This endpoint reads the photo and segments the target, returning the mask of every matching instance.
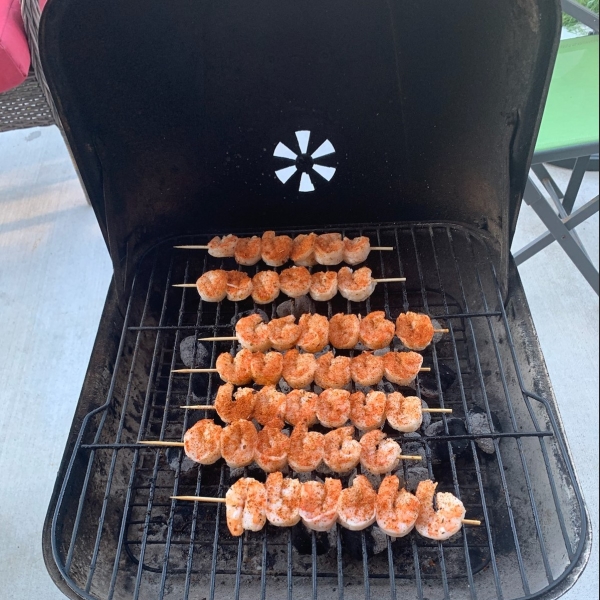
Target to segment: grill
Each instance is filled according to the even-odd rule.
[[[590,554],[591,530],[525,296],[509,251],[558,41],[560,10],[558,0],[507,0],[500,2],[425,3],[412,0],[170,0],[49,0],[42,15],[39,43],[43,68],[63,129],[111,255],[115,271],[44,527],[43,552],[51,577],[68,597],[100,600],[386,598],[509,600],[558,597],[574,584]],[[394,252],[371,252],[367,264],[378,278],[406,277],[405,283],[381,283],[366,303],[348,303],[339,297],[315,307],[321,313],[385,311],[390,319],[407,310],[426,312],[450,332],[423,353],[431,372],[418,376],[415,393],[434,406],[452,407],[452,418],[437,415],[419,435],[400,435],[404,452],[423,456],[422,465],[404,464],[401,473],[408,488],[429,477],[463,500],[469,518],[482,520],[440,545],[414,534],[392,541],[373,526],[362,532],[309,533],[301,524],[289,529],[266,528],[235,539],[228,533],[222,504],[172,502],[171,495],[222,496],[243,470],[192,465],[179,448],[141,447],[139,440],[181,440],[186,430],[206,413],[181,410],[181,404],[213,402],[219,381],[215,374],[171,374],[179,366],[213,367],[220,352],[237,350],[235,343],[196,343],[199,337],[232,336],[232,323],[241,312],[255,309],[252,302],[205,304],[193,290],[171,286],[195,281],[207,269],[234,267],[203,252],[174,249],[175,244],[206,244],[215,233],[259,234],[270,228],[280,233],[337,231],[369,237],[373,245],[394,247]],[[262,308],[272,318],[285,298]],[[264,478],[250,465],[245,474]]]

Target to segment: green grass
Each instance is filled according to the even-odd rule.
[[[589,31],[582,24],[575,19],[569,15],[563,13],[563,25],[569,32],[585,34]],[[581,5],[585,6],[589,9],[597,14],[599,13],[599,8],[600,0],[577,0]]]

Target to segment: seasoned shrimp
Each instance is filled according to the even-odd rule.
[[[285,416],[286,402],[286,395],[276,389],[274,385],[266,385],[256,393],[256,398],[253,415],[254,419],[262,425],[275,421],[280,422],[280,429],[283,425],[283,420]]]
[[[350,399],[351,410],[350,411],[350,420],[358,429],[365,432],[382,426],[386,417],[386,397],[383,392],[373,390],[366,395],[360,391],[351,394]]]
[[[335,429],[325,434],[324,445],[325,451],[323,460],[328,467],[332,470],[339,473],[346,473],[355,468],[358,464],[360,460],[361,450],[361,446],[359,442],[353,439],[354,431],[354,427],[348,426]]]
[[[228,352],[221,353],[216,360],[216,368],[219,375],[222,380],[237,386],[249,384],[252,380],[251,364],[253,353],[246,349],[242,349],[234,357]]]
[[[425,349],[431,342],[434,336],[434,328],[430,318],[426,315],[412,312],[407,312],[399,315],[396,321],[396,334],[404,346],[412,350],[421,351]]]
[[[334,357],[332,352],[328,352],[317,359],[317,367],[315,373],[315,383],[323,389],[336,388],[343,388],[349,384],[351,379],[350,368],[351,358],[344,356],[338,356]]]
[[[235,253],[235,249],[238,242],[238,237],[232,234],[230,234],[222,237],[216,236],[209,241],[208,246],[208,251],[209,255],[219,258],[233,257]]]
[[[314,425],[318,422],[316,414],[316,408],[318,397],[315,393],[299,389],[295,389],[286,395],[286,399],[285,418],[286,422],[292,425],[296,425],[302,421],[308,426]]]
[[[375,385],[380,382],[384,374],[384,366],[383,357],[377,356],[370,352],[364,352],[352,358],[350,368],[352,380],[356,383],[363,386],[368,386]]]
[[[337,509],[340,496],[342,492],[342,484],[339,479],[325,478],[325,482],[309,481],[302,483],[300,498],[300,506],[299,513],[304,524],[308,528],[315,531],[329,531],[333,526],[337,519]]]
[[[277,267],[282,265],[288,261],[292,248],[293,243],[291,238],[286,235],[281,235],[277,236],[274,231],[265,231],[262,237],[262,247],[261,252],[263,261],[270,266]]]
[[[227,271],[227,299],[231,301],[240,301],[244,300],[250,296],[253,290],[252,280],[250,278],[244,271]]]
[[[222,427],[216,425],[212,419],[204,419],[199,421],[189,429],[186,432],[184,436],[184,450],[186,455],[192,460],[198,463],[206,465],[212,464],[221,458],[221,437]]]
[[[280,295],[279,274],[274,271],[267,270],[263,271],[259,271],[252,279],[253,288],[252,295],[253,300],[258,304],[266,304],[274,301]]]
[[[384,478],[379,487],[376,504],[376,516],[377,524],[384,533],[394,537],[404,537],[414,528],[420,509],[420,503],[416,496],[410,493],[405,488],[399,489],[399,479],[394,475],[389,475]]]
[[[344,244],[343,259],[347,264],[354,265],[358,264],[366,260],[370,251],[370,241],[368,237],[362,236],[352,239],[344,237]]]
[[[338,282],[337,273],[334,271],[322,271],[311,274],[310,294],[311,298],[316,301],[327,301],[332,299],[337,294],[338,288]]]
[[[415,526],[419,534],[427,538],[442,541],[446,540],[459,531],[466,513],[463,503],[451,493],[440,492],[435,494],[437,484],[430,480],[419,481],[416,492],[416,496],[420,503],[420,509]],[[437,509],[433,508],[434,493]]]
[[[296,298],[308,294],[311,286],[311,275],[305,267],[301,266],[294,266],[282,271],[279,276],[280,288],[283,293],[292,298]]]
[[[359,334],[360,322],[358,317],[353,314],[338,313],[332,316],[329,323],[329,340],[331,345],[339,349],[350,349],[355,347],[359,339]]]
[[[374,291],[376,283],[371,276],[371,270],[367,267],[363,267],[353,272],[349,267],[342,267],[338,273],[338,289],[341,295],[348,300],[356,302],[360,302],[366,300]]]
[[[258,439],[257,431],[253,423],[247,420],[237,420],[224,427],[221,434],[221,451],[223,457],[230,468],[237,468],[247,466],[253,462]]]
[[[368,527],[375,522],[376,516],[376,508],[377,494],[368,479],[363,475],[359,475],[354,478],[351,487],[342,490],[338,503],[338,520],[340,524],[350,530],[356,531],[364,529]]]
[[[308,432],[306,423],[300,421],[293,429],[290,438],[290,446],[288,454],[288,462],[291,468],[297,472],[309,472],[315,470],[322,461],[324,453],[324,435],[315,431]]]
[[[369,348],[374,350],[381,349],[390,345],[395,333],[394,323],[386,319],[384,311],[375,311],[368,314],[360,323],[360,341]]]
[[[403,386],[409,385],[416,377],[422,365],[423,359],[422,355],[411,351],[409,352],[389,352],[383,356],[384,370],[385,377],[391,382]]]
[[[266,513],[267,493],[263,484],[252,478],[241,478],[230,487],[226,494],[226,517],[228,529],[233,536],[241,536],[245,530],[260,531],[266,523]]]
[[[282,376],[287,383],[293,388],[304,388],[313,382],[315,373],[317,366],[317,362],[313,354],[307,353],[300,353],[297,349],[292,349],[285,353],[283,360]]]
[[[290,256],[291,260],[297,265],[301,266],[310,267],[316,264],[316,260],[314,252],[314,243],[317,236],[314,232],[309,234],[300,234],[294,238],[292,249]]]
[[[228,383],[219,387],[214,403],[217,413],[222,420],[227,423],[242,419],[243,420],[250,419],[254,410],[256,399],[256,392],[251,388],[238,388],[234,395],[233,391],[234,387],[232,383]]]
[[[283,360],[283,355],[278,352],[268,352],[266,353],[256,353],[252,356],[251,367],[252,377],[255,383],[261,385],[274,385],[278,383],[282,376]]]
[[[287,464],[290,445],[290,438],[281,431],[280,422],[276,420],[268,424],[258,433],[254,459],[259,467],[266,472],[269,473],[283,469]]]
[[[336,265],[342,262],[344,251],[344,244],[340,233],[328,233],[317,236],[314,245],[314,252],[317,263],[324,265]]]
[[[395,392],[388,395],[386,406],[386,413],[387,419],[391,427],[401,432],[414,432],[418,430],[422,423],[422,405],[421,400],[417,397],[412,396],[404,397],[400,392]]]
[[[236,331],[236,336],[242,347],[254,352],[263,352],[267,350],[272,346],[269,338],[267,325],[259,314],[252,314],[238,320],[235,327]]]
[[[360,461],[363,468],[374,474],[383,474],[394,470],[400,461],[401,449],[398,443],[393,440],[387,438],[388,435],[377,429],[369,432],[363,435],[360,441],[362,449]]]
[[[325,389],[319,396],[316,405],[316,415],[321,424],[325,427],[333,428],[342,426],[348,421],[350,414],[351,407],[350,402],[350,392],[338,389]]]
[[[219,302],[225,299],[227,292],[227,272],[219,269],[205,272],[197,281],[196,284],[197,290],[202,300],[206,302]]]
[[[284,478],[282,473],[272,473],[267,476],[265,486],[267,494],[266,511],[266,515],[267,519],[272,525],[280,527],[290,527],[296,525],[300,520],[300,513],[299,515],[301,492],[301,483],[298,479]]]
[[[301,334],[301,327],[295,323],[295,317],[291,315],[285,317],[274,319],[269,322],[267,326],[268,336],[272,346],[276,350],[282,351],[287,350],[295,346],[299,339]]]
[[[251,266],[256,264],[261,258],[261,239],[256,236],[249,238],[239,238],[235,248],[234,256],[237,263],[246,266]]]
[[[313,353],[319,352],[328,344],[329,328],[329,324],[328,320],[325,316],[316,314],[304,314],[300,316],[299,325],[302,331],[298,344],[299,347],[306,352]]]

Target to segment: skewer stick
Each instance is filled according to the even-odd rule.
[[[422,412],[427,413],[443,413],[450,414],[454,411],[452,409],[444,408],[424,408],[423,407]]]
[[[217,336],[215,337],[198,338],[198,341],[238,341],[238,336]],[[447,329],[434,329],[434,333],[447,333],[450,331]]]
[[[400,458],[401,460],[405,460],[422,461],[423,460],[421,456],[405,455],[400,454]]]
[[[405,282],[407,278],[385,278],[383,279],[372,279],[376,283],[386,283],[401,282]],[[187,284],[172,284],[172,287],[181,288],[195,288],[197,287],[195,283],[189,283]]]
[[[175,369],[170,372],[173,373],[188,374],[193,373],[216,373],[219,371],[213,368],[183,368],[181,369]],[[419,369],[419,372],[431,372],[431,367],[423,367]]]
[[[208,250],[208,245],[177,245],[173,247],[179,249],[198,250]],[[393,247],[385,246],[380,247],[376,246],[372,246],[369,250],[380,251],[392,251],[396,248]]]
[[[462,521],[463,525],[481,526],[482,522],[480,520],[468,519],[463,519]]]
[[[216,410],[215,406],[213,405],[181,405],[177,408],[185,409],[196,410]]]

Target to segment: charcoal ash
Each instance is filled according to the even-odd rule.
[[[282,378],[281,378],[278,383],[279,389],[282,393],[287,394],[291,392],[292,390],[291,386]]]
[[[454,370],[444,363],[438,362],[437,368],[430,359],[424,361],[423,366],[431,368],[431,372],[426,372],[419,375],[419,382],[421,394],[429,399],[438,398],[439,394],[437,376],[439,372],[440,385],[442,393],[445,393],[453,384],[456,380],[457,376]]]
[[[208,348],[204,343],[197,341],[197,336],[193,335],[181,340],[179,348],[181,361],[188,368],[206,368],[210,366],[211,353]]]
[[[451,435],[467,435],[468,433],[465,424],[461,419],[455,418],[446,419],[448,427],[448,434],[446,434],[443,421],[438,421],[434,422],[424,430],[424,436],[429,437]],[[436,441],[428,443],[431,450],[432,462],[437,463],[449,460],[448,441]],[[461,456],[468,452],[469,444],[469,440],[465,439],[451,441],[453,452],[456,456]]]
[[[268,323],[270,319],[268,315],[263,310],[259,309],[249,309],[251,310],[244,311],[239,313],[231,318],[231,324],[233,328],[241,318],[249,316],[255,314],[259,314],[264,322]]]
[[[394,393],[396,390],[393,384],[387,381],[382,380],[377,384],[376,388],[378,392],[379,391],[389,394]]]
[[[280,318],[292,315],[296,318],[297,322],[303,314],[311,314],[315,312],[315,305],[312,299],[309,296],[305,295],[294,299],[288,299],[277,306],[276,311],[277,316]]]
[[[355,560],[360,561],[363,556],[363,535],[364,533],[366,551],[367,557],[370,558],[382,552],[387,549],[387,539],[385,534],[376,526],[372,526],[364,530],[358,531],[353,531],[345,528],[341,528],[341,535],[343,552]]]
[[[472,435],[480,435],[491,432],[487,412],[481,407],[476,405],[467,412],[467,421],[470,426]],[[495,454],[495,446],[492,438],[481,438],[475,440],[478,447],[484,452],[488,454]],[[490,411],[493,427],[495,432],[502,432],[500,421],[494,412]]]
[[[312,541],[313,531],[308,529],[302,522],[300,522],[292,528],[292,545],[300,555],[308,555],[312,554]],[[330,538],[330,532],[314,532],[315,538],[316,554],[321,555],[328,552],[332,545]]]
[[[166,459],[169,466],[172,470],[176,471],[179,469],[181,473],[186,473],[192,470],[196,465],[196,463],[184,454],[182,460],[181,457],[182,452],[180,448],[167,448],[165,454]],[[179,468],[180,458],[181,460],[181,465]]]
[[[400,470],[395,473],[399,478],[401,486],[405,487],[407,491],[414,493],[418,486],[419,482],[430,479],[430,475],[427,467],[417,463],[413,464],[406,464],[403,469]]]

